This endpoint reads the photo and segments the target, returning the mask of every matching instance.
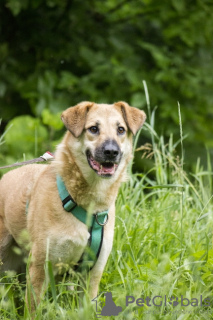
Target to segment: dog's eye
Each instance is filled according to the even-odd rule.
[[[124,134],[125,132],[125,128],[123,127],[118,127],[117,132],[118,130],[118,134]]]
[[[97,126],[93,126],[88,129],[92,134],[97,134],[98,132],[99,131]]]

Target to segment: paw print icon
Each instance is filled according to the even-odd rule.
[[[178,305],[179,304],[178,299],[178,297],[170,296],[172,297],[168,299],[170,300],[169,304],[174,306],[174,307]]]

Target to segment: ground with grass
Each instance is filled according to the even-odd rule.
[[[178,142],[184,151],[182,132],[180,141],[175,143],[171,137],[167,144],[154,130],[152,113],[150,123],[144,127],[150,132],[152,144],[148,144],[142,147],[145,156],[153,159],[153,167],[149,172],[138,174],[129,173],[129,181],[121,186],[116,205],[116,224],[113,249],[104,272],[99,289],[100,297],[92,305],[87,296],[87,282],[79,288],[76,281],[81,275],[75,275],[55,285],[48,262],[46,266],[49,288],[36,312],[36,319],[78,319],[87,320],[101,317],[100,313],[105,301],[103,292],[112,292],[113,299],[117,306],[122,306],[122,311],[116,316],[106,317],[102,316],[103,319],[129,320],[138,319],[212,319],[213,311],[213,301],[211,292],[213,287],[213,256],[212,241],[213,219],[212,209],[213,205],[212,196],[212,170],[208,152],[206,169],[201,168],[198,160],[195,172],[191,174],[184,173],[184,163],[183,154],[179,158],[175,152]],[[0,292],[0,319],[29,319],[29,314],[26,306],[24,306],[25,284],[20,283],[16,276],[10,273],[1,279]],[[76,293],[83,290],[86,294],[83,299],[78,299]],[[72,292],[67,289],[67,284],[73,287]]]

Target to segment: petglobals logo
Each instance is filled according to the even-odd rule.
[[[205,307],[210,306],[210,298],[207,298],[203,299],[202,295],[197,299],[198,298],[193,298],[189,299],[185,297],[182,294],[180,298],[172,296],[168,298],[165,294],[164,296],[155,296],[152,298],[148,297],[135,299],[135,297],[133,296],[126,296],[126,307],[131,304],[135,304],[139,307],[141,307],[145,306],[150,307],[154,306],[157,307],[161,307],[163,303],[165,305],[163,306],[171,305],[175,308],[178,304],[182,307],[192,306],[193,307]]]
[[[151,298],[148,296],[144,298],[140,297],[141,298],[136,298],[131,295],[127,295],[125,301],[125,307],[132,306],[140,308],[146,306],[146,310],[150,307],[157,307],[157,311],[163,304],[165,307],[170,305],[174,307],[178,306],[185,307],[191,306],[192,307],[206,308],[211,306],[211,301],[209,297],[205,298],[204,299],[202,295],[197,298],[193,298],[189,299],[183,296],[179,297],[172,296],[170,297],[157,295]],[[101,292],[97,297],[92,300],[96,303],[96,318],[100,318],[103,316],[116,316],[122,311],[122,307],[116,305],[112,297],[112,292]],[[100,300],[102,293],[105,297],[105,303],[102,298],[102,300]],[[183,308],[181,308],[181,309],[183,313]]]

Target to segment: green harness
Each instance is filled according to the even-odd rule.
[[[82,271],[86,269],[91,270],[97,260],[101,250],[103,238],[104,230],[104,226],[108,221],[108,210],[94,214],[88,214],[82,207],[77,205],[68,192],[62,179],[58,174],[56,179],[58,191],[62,202],[63,208],[68,212],[72,213],[75,217],[83,223],[87,225],[90,233],[90,237],[88,243],[88,245],[80,260],[79,260],[75,269],[76,270]],[[27,201],[26,206],[26,214],[28,213],[29,201]]]
[[[104,226],[108,220],[108,211],[99,212],[95,214],[88,214],[82,207],[77,205],[68,192],[64,183],[61,177],[58,174],[56,179],[57,183],[57,186],[60,198],[61,198],[63,208],[68,212],[70,212],[79,220],[83,223],[87,225],[90,233],[90,238],[88,242],[88,246],[82,256],[78,263],[77,268],[82,270],[86,268],[90,270],[94,265],[100,253],[102,245],[104,230]]]

